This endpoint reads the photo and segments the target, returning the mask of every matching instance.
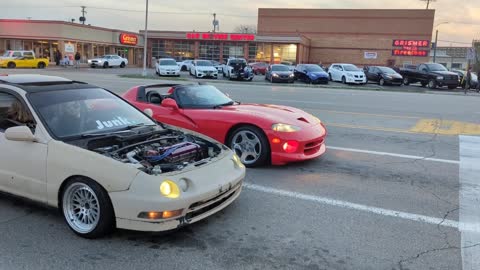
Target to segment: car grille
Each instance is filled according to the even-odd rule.
[[[189,221],[194,218],[210,211],[222,205],[241,190],[242,181],[237,184],[231,188],[224,192],[212,198],[203,201],[197,202],[189,206],[187,213],[185,217],[187,221]]]
[[[306,144],[304,148],[304,154],[307,155],[312,155],[316,153],[320,150],[321,146],[324,142],[324,138],[311,142]]]
[[[93,60],[90,62],[94,63],[98,63],[98,61],[97,60]]]
[[[458,76],[454,75],[447,75],[443,78],[445,78],[445,80],[458,80]]]

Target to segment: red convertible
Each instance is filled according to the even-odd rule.
[[[325,153],[326,149],[325,141],[327,134],[326,128],[318,118],[301,110],[292,107],[266,104],[245,104],[234,101],[214,86],[203,84],[174,85],[170,84],[162,84],[158,85],[138,86],[126,92],[123,97],[135,106],[145,112],[153,113],[152,117],[159,122],[195,131],[206,135],[223,143],[235,151],[245,165],[251,167],[267,164],[281,165],[291,162],[313,159]]]

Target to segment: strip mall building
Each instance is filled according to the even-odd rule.
[[[170,57],[180,60],[200,58],[222,62],[230,57],[243,57],[251,61],[262,61],[273,63],[288,61],[295,63],[321,63],[326,65],[336,62],[352,63],[360,66],[369,65],[392,65],[416,64],[428,61],[434,18],[434,10],[379,10],[361,9],[357,10],[339,9],[258,9],[258,34],[167,31],[148,30],[147,59],[151,64],[153,58]],[[42,50],[46,47],[49,53],[56,48],[64,49],[65,42],[75,44],[77,50],[82,50],[87,57],[107,53],[127,52],[131,63],[141,63],[141,50],[143,31],[138,34],[121,31],[62,22],[49,22],[35,21],[43,26],[32,28],[32,21],[16,21],[12,24],[11,20],[0,20],[0,51],[15,48]],[[127,45],[120,43],[122,33],[137,37],[137,44]],[[47,42],[45,46],[39,46],[39,41]]]

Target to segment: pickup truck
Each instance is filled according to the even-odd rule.
[[[223,66],[223,71],[222,69],[223,76],[229,78],[230,80],[235,79],[247,80],[249,81],[253,80],[254,75],[253,73],[253,69],[248,65],[246,60],[242,58],[229,58],[226,64],[226,65]]]
[[[34,51],[19,51],[7,50],[0,58],[0,68],[37,68],[42,69],[48,66],[49,62],[48,58],[36,58]]]
[[[443,65],[435,63],[427,63],[418,65],[415,69],[409,68],[403,68],[398,71],[403,77],[403,83],[406,85],[419,82],[423,87],[428,86],[431,90],[439,87],[447,86],[449,89],[453,89],[457,88],[459,83],[457,74],[453,72],[448,71]]]

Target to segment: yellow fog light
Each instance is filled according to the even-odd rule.
[[[164,196],[168,198],[178,198],[180,194],[180,192],[179,188],[176,183],[170,180],[166,180],[162,182],[160,186],[160,193]]]
[[[153,220],[164,219],[168,219],[176,217],[181,215],[183,211],[183,209],[180,209],[176,210],[159,212],[153,211],[145,212],[141,212],[138,216],[138,218],[148,219]]]
[[[243,163],[242,164],[240,157],[239,159],[238,155],[234,154],[233,156],[233,160],[235,164],[238,168],[243,168],[245,167]]]

